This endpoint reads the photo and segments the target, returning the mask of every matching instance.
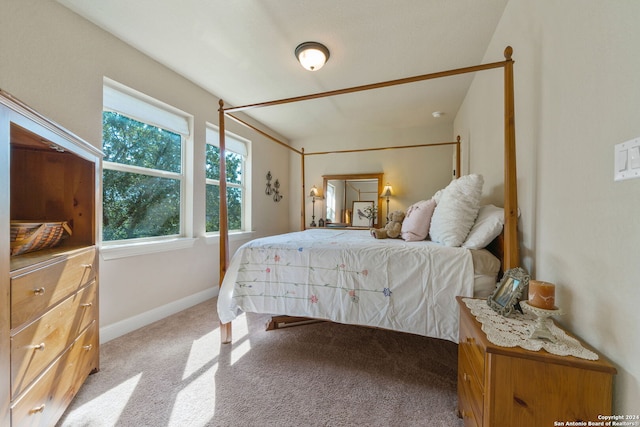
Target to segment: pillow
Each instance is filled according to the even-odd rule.
[[[441,197],[444,191],[444,189],[439,189],[432,197],[432,199],[437,203],[435,204],[439,203]]]
[[[477,218],[466,239],[462,246],[469,249],[479,249],[484,248],[499,235],[502,231],[504,223],[504,209],[493,205],[486,205],[480,207]]]
[[[406,241],[418,241],[426,239],[429,231],[432,215],[436,206],[436,202],[433,199],[420,201],[409,207],[404,220],[402,224],[401,233],[402,238]]]
[[[482,175],[472,174],[453,180],[443,191],[432,217],[430,232],[431,239],[446,246],[455,247],[461,246],[464,242],[477,217],[482,189],[484,181]]]

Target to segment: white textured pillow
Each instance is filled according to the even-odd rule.
[[[444,191],[444,189],[440,189],[434,194],[432,198],[436,203],[436,204],[439,203],[441,197]]]
[[[464,176],[452,181],[443,191],[432,217],[430,229],[431,240],[452,247],[458,247],[462,245],[474,223],[478,214],[480,198],[484,181],[482,175],[473,174]]]
[[[502,231],[504,223],[504,209],[493,205],[486,205],[480,207],[477,218],[466,239],[462,246],[469,249],[479,249],[484,248],[492,242]]]
[[[408,209],[401,228],[401,232],[402,238],[406,241],[418,241],[425,240],[428,234],[432,215],[436,206],[435,200],[431,199],[426,201],[425,200],[415,203]]]

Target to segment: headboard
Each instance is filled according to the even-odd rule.
[[[485,248],[500,260],[500,269],[498,275],[498,279],[499,281],[504,273],[505,258],[504,260],[505,254],[505,245],[504,232],[502,232]]]

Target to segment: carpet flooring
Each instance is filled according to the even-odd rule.
[[[104,344],[101,348],[100,372],[91,375],[57,425],[61,427],[88,427],[121,426],[128,427],[265,426],[442,426],[463,427],[463,422],[457,416],[456,376],[457,362],[457,345],[451,342],[390,331],[323,322],[271,331],[263,330],[268,316],[250,314],[241,316],[233,325],[233,344],[220,345],[216,301],[212,299]]]

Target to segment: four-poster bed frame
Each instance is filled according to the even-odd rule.
[[[228,117],[273,141],[301,155],[302,192],[301,211],[301,229],[305,229],[305,183],[304,174],[305,156],[304,149],[297,150],[265,132],[232,114],[252,109],[298,102],[370,90],[486,70],[500,68],[504,68],[504,224],[503,233],[499,240],[502,247],[497,249],[500,255],[503,271],[519,266],[519,244],[517,228],[517,173],[516,166],[514,89],[512,48],[508,45],[504,52],[505,60],[501,61],[383,82],[295,97],[235,107],[224,107],[224,100],[219,100],[220,156],[220,263],[220,286],[227,270],[229,258],[228,229],[226,172],[225,119]],[[231,322],[220,325],[222,343],[231,343]],[[460,174],[459,153],[460,138],[457,142],[457,157],[456,176]],[[348,153],[359,150],[347,150]]]

